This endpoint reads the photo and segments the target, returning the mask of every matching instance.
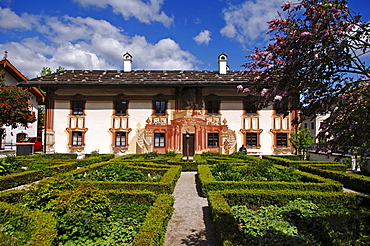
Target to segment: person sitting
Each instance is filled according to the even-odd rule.
[[[243,154],[247,154],[247,150],[245,146],[243,144],[239,149],[239,151],[245,153]]]

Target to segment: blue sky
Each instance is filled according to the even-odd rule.
[[[246,61],[245,56],[251,53],[256,46],[261,47],[267,44],[269,37],[265,35],[267,28],[266,22],[276,16],[284,0],[118,0],[0,0],[0,52],[8,51],[8,60],[24,74],[30,78],[36,77],[45,65],[53,70],[60,66],[69,69],[123,69],[122,55],[128,51],[133,57],[133,69],[218,70],[217,56],[223,53],[228,54],[228,64],[231,70],[242,70],[241,65]],[[370,21],[370,0],[349,0],[349,5],[354,11],[363,15],[363,21]]]

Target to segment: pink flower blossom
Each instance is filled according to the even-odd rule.
[[[281,101],[282,100],[282,96],[280,95],[276,95],[274,99],[274,101]]]
[[[243,94],[244,93],[250,92],[250,89],[246,88],[243,90]]]
[[[283,12],[284,11],[290,8],[292,3],[292,2],[287,1],[285,2],[281,5],[281,8],[283,8]]]
[[[238,85],[237,87],[237,91],[242,91],[243,90],[243,86],[242,85]]]
[[[314,56],[314,59],[317,60],[319,59],[319,54],[317,52]]]
[[[313,34],[309,32],[304,32],[300,34],[301,37],[312,36]]]
[[[264,88],[261,92],[262,97],[263,96],[267,93],[268,89]]]

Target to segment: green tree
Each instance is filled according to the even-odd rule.
[[[19,124],[27,128],[28,123],[32,123],[36,121],[36,116],[30,111],[31,107],[29,99],[33,96],[26,90],[19,88],[15,85],[5,85],[4,71],[0,71],[0,126],[11,126],[14,128],[18,127]]]
[[[305,159],[306,159],[306,155],[308,148],[310,148],[314,143],[314,137],[312,137],[308,128],[303,128],[305,129],[299,128],[297,133],[292,133],[290,138],[289,139],[293,147],[297,150],[298,154],[302,154],[304,158]]]
[[[51,69],[50,67],[43,67],[41,72],[40,75],[40,76],[44,76],[49,75],[53,73]],[[66,69],[60,66],[55,70],[55,72],[54,73],[61,72],[65,70]]]
[[[283,110],[298,110],[302,113],[294,123],[298,125],[298,121],[315,117],[317,114],[330,113],[330,117],[321,124],[319,138],[324,140],[326,148],[338,153],[356,153],[360,156],[370,156],[370,125],[368,120],[370,116],[370,68],[365,62],[364,58],[370,51],[370,22],[361,22],[361,15],[353,12],[348,5],[348,0],[302,0],[295,3],[288,1],[282,4],[283,14],[269,22],[269,33],[274,35],[269,45],[262,49],[256,48],[255,52],[248,56],[251,60],[244,65],[248,70],[244,73],[256,82],[255,88],[244,88],[241,84],[237,90],[252,94],[263,96],[262,107],[272,103]],[[297,100],[299,95],[300,102],[295,104],[290,102]]]

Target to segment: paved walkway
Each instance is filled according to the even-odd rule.
[[[175,198],[174,211],[173,215],[168,225],[165,239],[164,246],[176,246],[187,245],[208,246],[212,246],[216,245],[208,206],[208,202],[206,198],[200,197],[197,191],[196,180],[196,172],[182,172],[182,173],[177,183],[173,194]]]

